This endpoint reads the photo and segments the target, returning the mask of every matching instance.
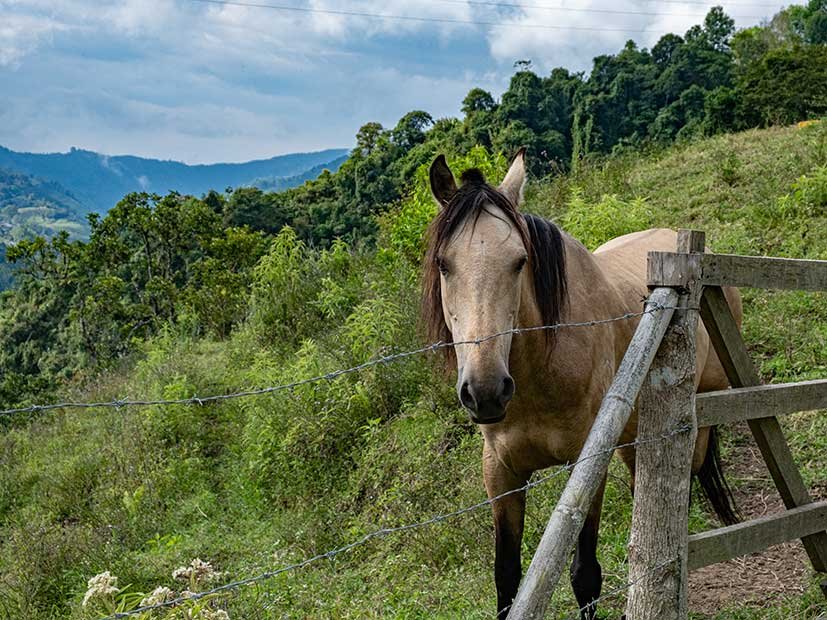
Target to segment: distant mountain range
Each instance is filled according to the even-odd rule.
[[[268,185],[282,189],[300,184],[311,176],[306,176],[311,170],[329,168],[336,170],[347,153],[347,149],[333,149],[310,153],[297,153],[243,163],[222,163],[203,165],[189,165],[174,161],[166,161],[130,156],[111,156],[73,148],[67,153],[19,153],[0,146],[0,169],[32,176],[40,180],[59,184],[77,203],[84,214],[93,211],[104,213],[127,193],[134,191],[147,191],[163,194],[173,190],[186,194],[200,195],[212,189],[222,191],[226,188],[254,184],[257,179],[264,180]]]
[[[199,196],[213,189],[222,192],[229,187],[254,186],[270,191],[279,191],[297,186],[320,175],[326,169],[335,172],[347,157],[347,149],[331,149],[319,152],[290,154],[242,163],[221,163],[205,165],[195,165],[130,156],[111,156],[73,148],[67,153],[36,154],[16,152],[0,146],[0,290],[9,285],[11,267],[5,263],[5,247],[22,239],[38,235],[50,237],[64,230],[74,237],[84,237],[88,232],[87,215],[92,212],[105,213],[129,192],[144,191],[162,194],[172,191]]]

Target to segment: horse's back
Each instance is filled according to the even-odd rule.
[[[638,306],[641,297],[647,295],[647,255],[649,251],[676,251],[677,233],[669,229],[650,229],[624,235],[613,239],[603,244],[594,251],[594,256],[605,273],[629,306],[630,310]]]
[[[594,251],[594,256],[629,307],[630,311],[638,310],[640,306],[640,299],[648,294],[647,279],[647,254],[651,251],[676,251],[677,232],[670,229],[649,229],[615,238],[602,245]],[[724,389],[730,385],[715,351],[709,351],[704,360],[698,359],[703,368],[698,391],[707,391]],[[740,327],[742,315],[741,297],[737,289],[727,287],[724,291],[737,323]],[[699,324],[699,349],[709,349],[709,341],[705,328]]]

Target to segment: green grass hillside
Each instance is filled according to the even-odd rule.
[[[273,394],[197,406],[69,410],[0,420],[0,616],[21,620],[90,619],[133,607],[157,587],[197,590],[279,568],[351,542],[376,529],[421,521],[483,500],[480,435],[457,406],[451,378],[442,379],[426,358],[410,359]],[[381,219],[378,251],[367,254],[338,243],[320,252],[306,246],[288,229],[279,234],[255,269],[248,319],[225,341],[204,339],[186,315],[113,371],[65,385],[63,398],[84,401],[130,398],[181,398],[297,381],[422,344],[416,335],[417,275],[423,227],[434,213],[422,169],[409,197]],[[662,226],[702,228],[713,251],[827,259],[827,124],[719,136],[644,155],[623,154],[601,163],[583,161],[572,174],[529,186],[526,210],[551,217],[590,246],[641,227]],[[374,539],[365,545],[238,591],[146,618],[234,618],[491,618],[494,607],[493,540],[489,510],[483,509],[419,529]],[[766,380],[783,381],[827,376],[827,304],[823,295],[745,291],[745,336]],[[604,593],[623,587],[626,578],[625,549],[632,504],[625,470],[614,462],[608,485],[599,553],[606,578]],[[827,417],[812,411],[784,421],[808,484],[822,494],[827,490]],[[738,620],[815,618],[827,609],[813,580],[806,592],[747,607],[737,600],[698,617]],[[524,558],[527,564],[565,479],[561,476],[529,492]],[[506,161],[476,148],[453,167],[481,166],[492,180],[503,174]],[[84,599],[89,578],[108,570],[120,590]],[[222,575],[173,579],[172,572],[199,557]],[[555,595],[555,618],[571,618],[577,605],[565,584]],[[696,500],[690,526],[697,531],[715,523]],[[605,601],[603,615],[618,619],[624,606],[623,595]]]

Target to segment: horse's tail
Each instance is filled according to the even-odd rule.
[[[721,460],[717,434],[717,428],[713,426],[710,430],[706,454],[702,465],[696,475],[699,481],[704,496],[722,522],[726,525],[731,525],[740,522],[740,515],[735,502],[732,491],[724,475]]]

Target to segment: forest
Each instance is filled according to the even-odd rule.
[[[297,188],[272,193],[248,186],[225,193],[213,190],[201,197],[129,193],[103,217],[91,214],[89,242],[70,240],[68,233],[25,240],[6,249],[7,259],[17,265],[17,287],[4,294],[0,333],[0,403],[11,405],[46,396],[78,372],[115,363],[134,349],[134,343],[185,317],[198,332],[224,338],[248,313],[247,293],[257,262],[265,254],[273,236],[288,225],[309,248],[330,248],[337,240],[358,251],[373,251],[381,217],[408,194],[420,168],[440,153],[463,156],[476,146],[508,156],[524,145],[535,180],[576,170],[583,163],[628,151],[645,152],[708,135],[796,122],[827,115],[827,0],[812,0],[805,6],[789,6],[767,24],[735,32],[733,20],[719,7],[711,9],[702,23],[682,35],[666,34],[650,50],[640,49],[630,40],[618,54],[596,57],[590,75],[573,74],[559,67],[543,78],[530,70],[529,62],[521,62],[500,102],[484,90],[473,88],[462,102],[463,119],[434,119],[425,111],[414,110],[403,116],[391,130],[369,121],[357,132],[355,148],[336,173],[326,172]]]
[[[455,173],[474,166],[498,183],[514,150],[526,145],[531,173],[526,210],[553,219],[590,249],[620,234],[655,226],[703,228],[714,251],[827,259],[827,124],[818,121],[827,115],[827,0],[785,8],[767,24],[739,31],[720,7],[682,35],[666,34],[648,51],[630,41],[616,54],[597,57],[589,75],[558,68],[541,77],[522,61],[501,98],[475,88],[462,101],[462,118],[433,119],[426,111],[410,111],[390,130],[372,121],[358,130],[355,147],[338,170],[279,193],[248,187],[193,195],[128,193],[104,215],[89,215],[87,241],[64,232],[24,239],[4,249],[14,269],[14,284],[0,296],[0,407],[9,408],[62,400],[89,402],[127,398],[189,398],[305,379],[423,344],[416,327],[424,230],[436,211],[427,183],[427,164],[444,152]],[[172,571],[201,557],[226,576],[241,577],[302,558],[360,537],[375,526],[409,522],[480,500],[479,436],[461,411],[451,387],[423,357],[276,394],[210,405],[26,413],[0,417],[0,607],[11,619],[87,619],[134,608],[156,587],[175,587]],[[283,617],[490,617],[490,518],[483,514],[408,538],[386,539],[331,564],[274,580],[230,598],[208,597],[192,618],[257,617],[263,601]],[[748,292],[744,334],[765,381],[822,378],[827,367],[827,305],[820,295]],[[630,505],[623,482],[609,481],[605,531],[607,589],[621,584]],[[794,419],[790,443],[803,459],[806,482],[824,484],[825,421],[813,416]],[[753,612],[721,611],[715,618],[787,618],[816,606],[817,586]],[[533,493],[525,548],[534,549],[556,486]],[[90,603],[85,597],[88,579],[106,571],[118,576],[117,587]],[[708,527],[711,519],[695,501],[690,522],[695,531]],[[570,593],[561,592],[558,605],[572,604]]]

